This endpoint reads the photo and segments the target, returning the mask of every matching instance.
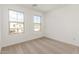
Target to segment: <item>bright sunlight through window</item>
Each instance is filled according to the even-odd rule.
[[[13,11],[15,10],[9,10],[9,33],[13,34],[22,33],[24,32],[24,16],[23,12]]]
[[[40,31],[40,27],[41,23],[40,25],[41,17],[39,16],[34,16],[33,19],[34,27],[34,31]]]

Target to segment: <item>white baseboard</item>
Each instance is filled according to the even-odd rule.
[[[79,47],[79,43],[74,42],[70,42],[63,40],[59,40],[50,36],[44,36],[53,40],[59,41],[64,43],[73,45]]]
[[[17,44],[24,42],[25,42],[36,39],[41,37],[43,36],[37,36],[39,37],[27,38],[27,41],[26,39],[22,40],[21,38],[21,41],[16,41],[15,43],[15,41],[11,43],[7,42],[7,44],[2,44],[2,47],[5,47]]]

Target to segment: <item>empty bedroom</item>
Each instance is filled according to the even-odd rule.
[[[79,4],[0,4],[0,54],[79,54]]]

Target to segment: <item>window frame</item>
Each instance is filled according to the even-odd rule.
[[[42,16],[38,15],[34,15],[33,18],[33,31],[36,32],[40,32],[41,30],[41,22]],[[40,23],[34,23],[34,16],[40,17]],[[34,29],[35,24],[39,24],[40,25],[40,29],[37,31],[35,31],[35,27]]]
[[[12,9],[8,9],[8,34],[11,35],[21,34],[25,33],[25,19],[24,12],[22,11],[20,11]],[[16,21],[14,22],[18,24],[19,23],[23,23],[23,32],[19,33],[10,33],[10,23],[14,21],[10,21],[10,17],[9,12],[10,10],[16,12],[23,13],[23,22],[20,22]]]

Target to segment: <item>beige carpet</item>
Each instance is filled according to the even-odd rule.
[[[79,53],[79,47],[74,46],[69,44],[67,44],[57,41],[47,38],[43,38],[45,37],[33,40],[26,42],[14,45],[6,47],[3,47],[1,53],[4,54],[74,54]]]

